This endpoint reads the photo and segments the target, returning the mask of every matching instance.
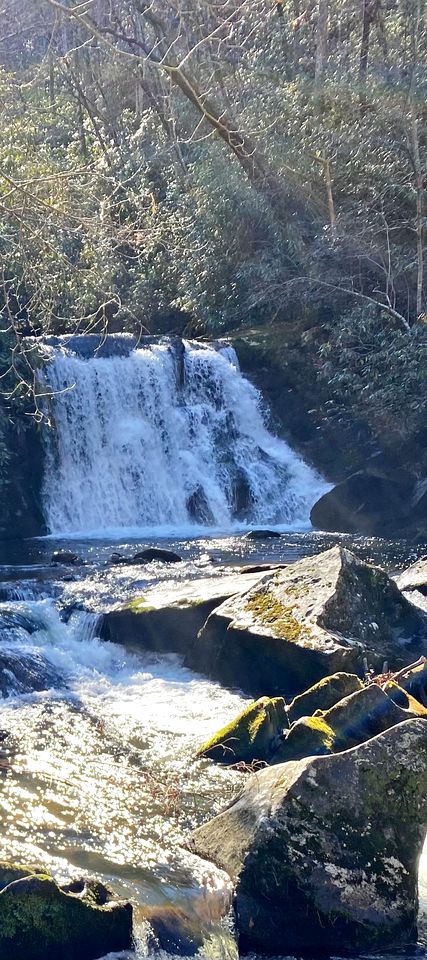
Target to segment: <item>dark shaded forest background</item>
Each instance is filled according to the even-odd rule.
[[[425,299],[427,38],[424,0],[162,0],[63,0],[10,0],[1,10],[0,266],[2,395],[0,424],[2,485],[9,469],[11,437],[28,430],[29,415],[41,416],[35,376],[37,357],[27,335],[74,332],[176,333],[191,337],[232,337],[244,365],[283,414],[296,445],[334,480],[377,454],[390,470],[407,463],[418,477],[426,472],[427,307]]]

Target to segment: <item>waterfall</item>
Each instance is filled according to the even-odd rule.
[[[43,498],[46,520],[51,534],[95,533],[108,535],[115,531],[182,532],[192,525],[228,530],[237,525],[278,525],[300,527],[308,524],[310,507],[325,488],[321,480],[286,444],[268,432],[260,392],[242,375],[232,348],[176,340],[149,340],[135,347],[133,339],[120,336],[114,350],[114,337],[108,337],[108,349],[88,350],[87,337],[55,338],[47,348],[49,355],[41,375],[51,396],[47,404],[51,427],[45,426],[45,473]]]

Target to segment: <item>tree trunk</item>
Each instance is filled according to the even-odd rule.
[[[315,72],[314,83],[315,89],[318,93],[322,89],[324,82],[326,68],[328,49],[328,28],[329,0],[319,0],[316,45]]]
[[[415,200],[416,204],[415,226],[417,246],[417,271],[416,294],[416,316],[419,317],[424,313],[423,304],[424,271],[423,236],[424,231],[423,226],[423,202],[424,180],[420,155],[418,124],[418,120],[414,103],[411,99],[410,110],[410,136],[412,148],[414,171]]]
[[[366,110],[366,93],[367,75],[369,56],[370,34],[372,14],[371,7],[371,0],[362,0],[363,4],[362,34],[359,63],[359,76],[360,102],[361,114]]]

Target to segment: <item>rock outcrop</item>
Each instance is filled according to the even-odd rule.
[[[206,757],[225,764],[233,764],[242,762],[250,764],[254,761],[269,761],[278,739],[287,723],[285,702],[283,698],[272,698],[264,697],[250,704],[232,721],[201,746],[197,752],[197,757]]]
[[[427,830],[427,720],[417,719],[407,721],[345,753],[290,762],[256,772],[231,806],[194,832],[189,845],[193,852],[220,865],[235,881],[235,912],[241,952],[259,951],[270,954],[308,956],[318,953],[348,955],[405,946],[417,940],[418,862]]]
[[[0,960],[45,960],[49,957],[59,957],[63,960],[94,960],[108,953],[130,949],[132,944],[132,909],[130,903],[113,901],[105,887],[98,883],[71,884],[69,890],[63,889],[51,878],[43,874],[28,875],[28,871],[7,864],[0,867]],[[69,892],[74,886],[77,892]]]
[[[425,649],[426,621],[420,611],[406,599],[385,572],[358,559],[349,550],[335,547],[317,556],[307,558],[273,573],[246,593],[232,597],[212,612],[201,630],[192,655],[191,665],[226,684],[243,688],[253,694],[273,696],[300,692],[310,684],[336,672],[362,673],[363,658],[367,657],[370,666],[379,671],[386,659],[394,669],[407,663]]]

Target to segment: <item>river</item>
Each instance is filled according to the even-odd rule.
[[[97,639],[97,612],[159,580],[217,576],[245,563],[288,561],[325,548],[338,538],[311,533],[292,533],[261,543],[236,535],[164,540],[161,545],[175,549],[184,560],[172,568],[154,563],[131,572],[107,564],[113,549],[129,554],[150,544],[148,540],[38,540],[0,545],[0,611],[1,655],[12,658],[7,682],[8,695],[1,703],[0,728],[8,734],[0,745],[1,802],[0,858],[43,865],[59,878],[89,874],[104,880],[120,895],[130,898],[135,906],[138,958],[151,954],[144,935],[143,907],[152,904],[175,904],[183,907],[207,932],[202,957],[236,957],[236,949],[228,920],[219,920],[229,897],[229,883],[220,871],[187,853],[184,845],[191,828],[221,808],[238,790],[244,775],[193,758],[199,744],[240,710],[246,698],[237,690],[230,691],[185,669],[176,657],[138,654]],[[352,545],[360,555],[396,570],[415,559],[423,550],[399,543],[371,540],[339,538]],[[427,956],[427,872],[422,861],[420,876],[421,909],[419,949],[410,956]],[[77,569],[50,566],[52,550],[70,548],[84,558],[87,565]],[[66,623],[61,601],[64,592],[84,600],[87,611],[76,609]],[[12,665],[28,664],[24,678]]]

